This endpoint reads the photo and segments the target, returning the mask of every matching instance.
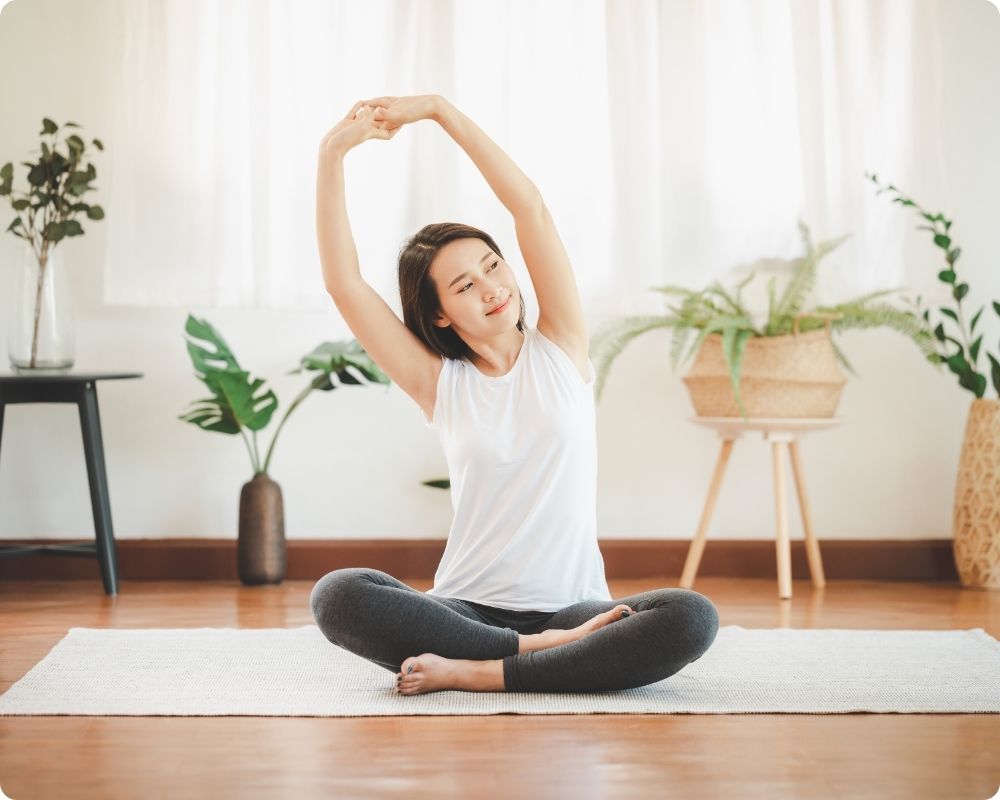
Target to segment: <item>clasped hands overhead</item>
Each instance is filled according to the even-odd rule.
[[[386,96],[357,101],[344,117],[323,138],[323,148],[334,147],[344,152],[371,138],[391,140],[403,125],[423,119],[433,118],[438,109],[441,96],[433,94],[400,97]]]

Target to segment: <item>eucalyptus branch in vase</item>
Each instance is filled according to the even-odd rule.
[[[92,220],[104,219],[104,212],[100,205],[90,205],[78,198],[97,187],[91,185],[98,175],[93,163],[82,164],[88,147],[80,136],[72,133],[64,138],[65,151],[60,150],[57,134],[61,128],[49,118],[42,118],[42,138],[39,160],[21,162],[28,170],[28,191],[18,192],[13,191],[13,164],[9,162],[0,167],[0,196],[9,196],[12,208],[18,214],[6,230],[26,242],[39,266],[39,274],[36,291],[30,367],[36,367],[40,316],[46,268],[51,251],[63,238],[83,235],[85,231],[77,218],[82,213]],[[100,139],[93,139],[92,144],[98,151],[105,149]],[[62,128],[81,128],[76,122],[66,122]]]

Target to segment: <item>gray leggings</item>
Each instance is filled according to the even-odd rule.
[[[714,603],[700,593],[682,588],[656,589],[609,601],[581,601],[554,612],[500,609],[465,600],[428,595],[377,569],[346,568],[331,571],[317,582],[310,595],[311,611],[320,630],[330,642],[397,674],[404,659],[427,652],[451,659],[486,660],[502,659],[505,690],[516,692],[592,692],[640,687],[669,677],[700,657],[714,642],[720,622]],[[519,653],[519,634],[532,634],[551,629],[571,629],[619,604],[627,604],[637,613],[613,622],[577,641],[538,651]]]

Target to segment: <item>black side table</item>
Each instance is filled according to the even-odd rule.
[[[46,555],[97,557],[106,594],[117,595],[117,563],[96,390],[96,380],[139,378],[143,373],[104,373],[94,372],[80,373],[51,371],[47,373],[0,373],[0,441],[1,445],[5,405],[17,403],[45,403],[72,402],[78,405],[89,483],[96,541],[53,545],[0,546],[0,557],[21,556],[36,552]]]

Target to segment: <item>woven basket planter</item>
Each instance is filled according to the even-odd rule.
[[[971,403],[967,419],[958,468],[953,513],[953,553],[962,586],[995,590],[1000,589],[1000,400],[976,398]]]
[[[748,416],[752,418],[822,418],[834,416],[847,377],[841,370],[831,341],[829,320],[824,328],[801,333],[796,319],[793,334],[781,336],[749,338],[746,343],[739,384],[741,397]],[[682,379],[687,387],[696,412],[700,416],[723,417],[741,417],[722,347],[722,335],[714,333],[704,339],[688,372]]]

